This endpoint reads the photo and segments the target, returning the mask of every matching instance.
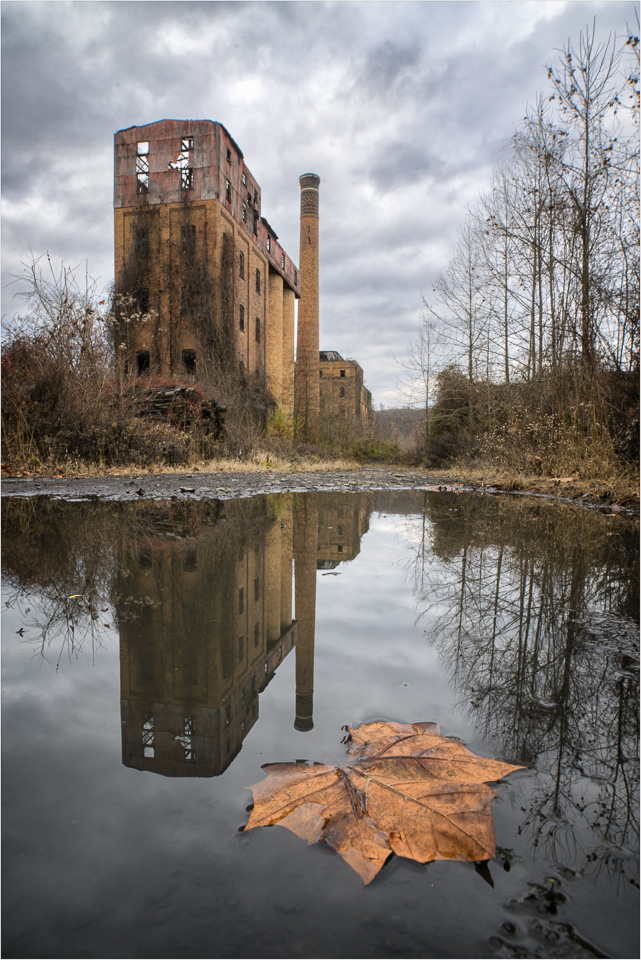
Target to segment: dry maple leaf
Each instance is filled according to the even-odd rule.
[[[245,829],[280,824],[311,843],[323,840],[336,850],[367,884],[376,876],[392,853],[424,863],[439,859],[482,861],[495,857],[495,842],[491,803],[496,793],[486,782],[496,781],[520,767],[474,755],[457,740],[441,736],[437,724],[381,722],[349,728],[351,761],[343,767],[303,763],[266,764],[267,778],[252,786],[254,806]]]

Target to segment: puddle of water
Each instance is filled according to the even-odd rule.
[[[11,500],[3,508],[3,954],[14,957],[586,957],[638,955],[638,522],[555,505],[446,493],[288,494],[212,503],[65,503],[43,499]],[[434,721],[477,753],[529,765],[500,784],[493,807],[498,856],[487,864],[441,861],[423,866],[394,856],[368,888],[336,854],[277,827],[240,832],[263,763],[301,759],[341,764],[346,756],[343,726],[381,719]]]

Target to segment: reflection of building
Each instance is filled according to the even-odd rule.
[[[123,763],[169,776],[211,776],[221,773],[232,760],[258,716],[258,695],[295,643],[296,628],[289,610],[281,608],[281,593],[291,596],[291,569],[281,564],[280,521],[261,515],[262,503],[226,505],[226,517],[205,523],[197,537],[179,521],[162,529],[149,528],[149,537],[122,556],[117,595],[122,598],[118,605],[121,645],[121,700]],[[281,592],[280,578],[290,579]]]
[[[115,594],[120,633],[122,747],[124,765],[172,776],[213,776],[222,773],[240,750],[243,740],[258,718],[258,696],[292,648],[296,644],[296,728],[303,731],[313,728],[313,683],[317,570],[354,558],[360,550],[360,539],[368,527],[368,498],[361,496],[339,497],[327,494],[309,494],[294,503],[293,494],[280,497],[275,510],[266,498],[229,502],[175,504],[168,518],[167,505],[145,506],[141,524],[143,532],[122,551]],[[295,594],[296,621],[292,621],[292,598]],[[295,592],[292,564],[295,557]]]
[[[340,498],[333,494],[318,494],[319,502],[319,511],[317,557],[317,569],[329,570],[335,568],[340,562],[354,559],[360,551],[360,540],[369,528],[369,500],[363,496],[358,497]]]
[[[323,418],[331,418],[358,424],[365,424],[372,417],[372,400],[370,391],[364,386],[362,369],[356,361],[343,359],[336,351],[319,351],[319,362],[320,404]]]

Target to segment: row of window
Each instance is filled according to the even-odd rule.
[[[346,378],[346,371],[345,369],[341,369],[340,372],[340,377],[344,378],[345,376]],[[322,379],[323,375],[323,371],[321,370],[320,370],[320,376]]]
[[[239,307],[239,330],[244,333],[245,330],[245,309],[242,303]],[[255,336],[256,342],[260,342],[261,338],[261,322],[259,317],[255,317]]]
[[[181,356],[183,373],[192,376],[196,374],[196,351],[192,349],[184,349]],[[136,372],[137,376],[142,376],[150,373],[150,354],[149,350],[141,350],[136,353]]]

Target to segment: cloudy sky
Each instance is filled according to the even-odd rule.
[[[502,147],[546,81],[545,65],[557,62],[560,47],[596,18],[598,35],[621,34],[635,21],[635,3],[540,0],[533,2],[229,2],[2,2],[2,223],[3,317],[9,318],[21,308],[8,281],[31,256],[49,252],[54,260],[89,271],[105,288],[113,281],[113,134],[120,129],[165,118],[220,120],[234,137],[262,188],[262,211],[292,258],[298,262],[300,173],[314,170],[321,178],[321,346],[360,361],[376,405],[397,405],[399,370],[393,359],[404,354],[420,319],[421,300],[447,262],[466,208],[488,184]]]

